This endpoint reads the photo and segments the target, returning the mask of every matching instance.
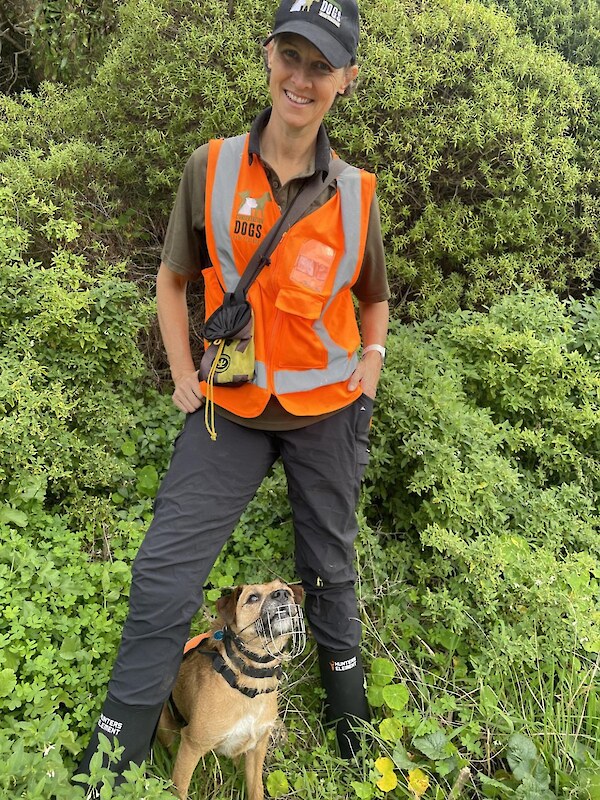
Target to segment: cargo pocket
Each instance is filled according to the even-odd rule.
[[[356,466],[356,477],[359,482],[362,478],[365,470],[370,458],[369,437],[374,404],[374,400],[365,394],[363,394],[355,401],[356,415],[355,440]]]
[[[327,364],[327,351],[313,327],[315,321],[320,318],[324,304],[323,298],[300,288],[287,287],[280,290],[275,301],[276,308],[283,313],[282,327],[280,331],[277,364],[278,369],[323,369]]]

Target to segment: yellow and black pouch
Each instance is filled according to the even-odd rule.
[[[206,381],[205,423],[212,439],[217,439],[214,423],[214,409],[213,386],[240,386],[253,380],[255,368],[254,325],[253,311],[248,301],[236,302],[233,294],[227,294],[222,305],[209,317],[204,326],[203,335],[208,344],[201,361],[199,373],[200,380]]]

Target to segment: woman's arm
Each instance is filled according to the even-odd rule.
[[[191,413],[199,408],[203,402],[199,387],[198,373],[193,362],[189,340],[189,322],[186,292],[188,280],[161,263],[157,278],[156,294],[159,324],[175,388],[172,398],[175,405],[185,413]]]
[[[373,303],[366,303],[359,300],[359,314],[363,348],[373,344],[385,345],[388,330],[389,312],[389,306],[388,301]],[[360,384],[364,393],[374,399],[383,363],[382,355],[376,351],[370,351],[363,356],[349,381],[348,386],[349,391],[354,391]]]

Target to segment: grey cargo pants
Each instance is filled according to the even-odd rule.
[[[134,562],[128,615],[109,687],[109,696],[127,705],[152,706],[167,699],[175,680],[192,618],[203,602],[203,586],[218,555],[272,464],[280,457],[285,470],[294,523],[297,573],[306,592],[305,611],[317,644],[335,652],[355,647],[360,639],[353,561],[357,525],[355,513],[363,472],[368,459],[368,437],[373,401],[364,395],[348,407],[320,422],[293,431],[269,431],[246,428],[219,416],[217,420],[218,440],[211,441],[205,428],[203,410],[187,416],[182,432],[176,441],[171,463],[156,498],[154,518]]]

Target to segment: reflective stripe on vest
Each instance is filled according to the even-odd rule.
[[[327,366],[322,369],[296,370],[276,370],[273,376],[273,388],[277,395],[304,391],[348,380],[359,362],[355,353],[349,359],[347,350],[333,342],[323,323],[323,316],[338,293],[350,285],[354,276],[361,244],[361,171],[349,165],[337,179],[337,190],[340,196],[345,249],[338,266],[331,295],[323,310],[321,318],[314,322],[313,328],[327,353]],[[230,232],[230,222],[235,209],[237,180],[247,138],[247,134],[223,140],[215,169],[211,213],[211,220],[221,273],[227,292],[233,292],[241,278],[236,268]],[[268,388],[266,363],[256,360],[254,384],[263,390]]]
[[[211,218],[218,255],[219,263],[227,292],[234,292],[240,277],[236,268],[231,243],[229,227],[236,195],[237,176],[239,172],[241,159],[244,151],[247,134],[223,140],[216,167],[213,192],[213,198],[216,202],[211,203]]]

